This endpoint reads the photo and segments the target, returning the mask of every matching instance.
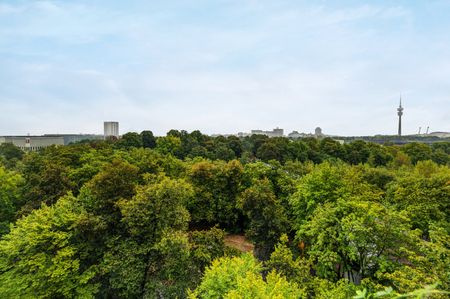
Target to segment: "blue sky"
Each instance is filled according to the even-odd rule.
[[[450,0],[404,1],[312,1],[218,0],[146,1],[93,0],[89,1],[0,1],[0,134],[85,133],[101,133],[103,120],[118,120],[122,132],[150,129],[160,136],[171,129],[201,130],[206,133],[228,133],[280,127],[287,131],[311,132],[320,125],[325,133],[351,135],[396,134],[396,109],[401,92],[404,105],[404,133],[416,133],[420,126],[435,131],[450,131]]]

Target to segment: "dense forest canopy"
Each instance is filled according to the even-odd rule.
[[[407,293],[446,299],[450,283],[450,143],[382,145],[360,141],[342,144],[330,138],[293,140],[255,135],[248,137],[210,137],[197,132],[171,130],[165,137],[155,137],[151,131],[124,134],[120,140],[90,141],[24,153],[11,144],[0,144],[0,298],[336,298],[394,298]],[[243,252],[228,241],[228,236],[245,235],[254,252]]]

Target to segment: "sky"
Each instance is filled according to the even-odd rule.
[[[163,135],[171,129],[198,130],[208,134],[247,132],[253,129],[269,130],[275,127],[309,133],[319,125],[325,134],[354,135],[397,134],[397,110],[401,93],[404,109],[403,134],[413,134],[429,125],[430,131],[450,131],[450,0],[321,1],[285,0],[176,0],[153,1],[133,0],[25,1],[0,0],[0,135],[59,133],[103,133],[103,121],[120,121],[120,132],[151,130],[157,135]]]

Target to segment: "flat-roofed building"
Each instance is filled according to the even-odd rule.
[[[61,136],[50,136],[52,137],[46,136],[3,136],[0,141],[2,143],[11,143],[16,146],[25,151],[36,151],[49,146],[54,145],[64,145],[64,138]]]
[[[284,135],[284,130],[279,128],[276,128],[271,131],[255,130],[251,130],[251,135],[265,135],[269,137],[283,137]]]
[[[0,144],[5,143],[11,143],[25,151],[36,151],[52,145],[60,146],[84,140],[103,140],[103,135],[83,134],[46,134],[48,135],[36,136],[0,136]]]
[[[118,137],[119,139],[119,122],[113,121],[105,121],[104,124],[104,137],[107,138],[113,137],[117,139]]]

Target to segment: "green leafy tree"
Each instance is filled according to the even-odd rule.
[[[142,144],[144,148],[155,148],[156,146],[156,139],[154,136],[152,131],[146,130],[140,133],[142,140]]]
[[[11,143],[4,143],[0,144],[0,155],[4,156],[4,158],[8,160],[15,159],[20,160],[23,158],[24,152],[18,147]]]
[[[9,224],[15,220],[15,215],[17,211],[19,203],[20,197],[20,186],[23,182],[21,175],[15,172],[9,171],[0,166],[0,236],[1,236],[9,231]]]
[[[181,140],[179,137],[171,136],[173,135],[169,135],[165,137],[161,137],[157,138],[157,143],[156,150],[161,153],[164,154],[171,154],[177,156],[181,149]]]
[[[401,150],[408,155],[411,160],[412,164],[416,164],[418,161],[431,160],[432,156],[432,149],[427,145],[422,143],[414,142],[413,143],[409,143],[401,147]]]
[[[444,226],[449,224],[448,212],[450,209],[450,201],[445,199],[450,198],[450,190],[449,186],[450,176],[450,171],[448,167],[441,167],[430,161],[419,161],[413,170],[397,177],[396,181],[389,185],[386,199],[396,210],[406,212],[412,222],[413,228],[417,228],[421,230],[424,238],[428,239],[428,231],[431,224],[436,223],[445,223]]]
[[[99,288],[94,279],[97,273],[95,266],[82,268],[83,260],[90,253],[84,251],[83,245],[78,241],[84,239],[77,225],[84,221],[88,216],[84,210],[78,205],[71,195],[62,198],[53,206],[43,206],[29,215],[17,221],[10,233],[4,236],[0,243],[0,298],[63,298],[74,297],[93,298]]]
[[[308,157],[308,146],[303,142],[298,140],[296,141],[290,142],[287,146],[289,151],[290,155],[289,155],[292,160],[303,162],[307,161]]]
[[[337,141],[336,141],[329,137],[327,137],[321,140],[319,145],[320,151],[325,157],[338,159],[345,160],[346,154],[346,152],[343,146]]]
[[[238,197],[241,190],[243,170],[242,166],[238,161],[234,160],[227,163],[220,161],[213,162],[203,161],[193,164],[188,174],[189,180],[192,184],[196,193],[188,205],[189,211],[191,212],[194,223],[200,224],[204,223],[209,224],[220,224],[221,226],[233,229],[241,214],[236,206]]]
[[[368,144],[369,149],[370,153],[368,161],[369,164],[374,167],[383,166],[385,166],[393,160],[393,156],[392,155],[385,146],[380,145],[376,144]]]
[[[122,198],[131,198],[135,193],[135,184],[138,177],[138,170],[136,166],[134,166],[123,160],[116,159],[104,167],[87,185],[90,190],[91,195],[94,196],[96,202],[91,204],[98,207],[99,211],[105,208],[113,206],[115,202]]]
[[[345,166],[341,164],[341,167],[335,166],[328,163],[324,163],[319,165],[310,173],[301,178],[297,186],[297,190],[290,198],[290,202],[292,207],[292,211],[295,215],[297,223],[305,222],[318,205],[328,202],[333,202],[340,198],[345,196],[349,188],[345,188],[346,184],[343,178],[345,174]]]
[[[39,168],[38,172],[25,175],[24,193],[23,196],[24,205],[22,208],[21,214],[28,214],[34,209],[40,208],[41,203],[49,204],[53,204],[62,196],[75,189],[75,184],[70,177],[70,169],[65,165],[58,163],[52,163],[49,161],[44,161]]]
[[[213,263],[206,271],[201,283],[195,291],[190,294],[189,298],[249,298],[261,298],[265,299],[274,298],[299,298],[301,291],[295,283],[290,283],[282,276],[274,272],[270,272],[264,281],[261,275],[262,267],[251,255],[246,254],[241,257],[237,257],[231,258],[227,257],[216,260]]]
[[[308,159],[314,162],[315,163],[320,163],[326,158],[324,154],[321,152],[320,147],[320,143],[318,139],[310,137],[306,137],[308,138],[303,138],[302,141],[303,142],[307,145],[308,149]]]
[[[82,189],[79,196],[85,208],[91,213],[101,218],[111,235],[118,231],[123,229],[120,220],[122,216],[117,204],[120,199],[129,199],[135,195],[136,191],[136,184],[139,177],[137,167],[125,161],[119,159],[115,159],[110,163],[105,165],[102,170],[93,177]],[[108,234],[103,236],[97,236],[101,239],[109,238]]]
[[[251,240],[255,242],[255,255],[261,260],[267,260],[273,250],[274,246],[277,242],[282,234],[289,231],[289,223],[284,208],[274,195],[269,181],[266,179],[258,181],[251,187],[247,189],[243,192],[241,197],[240,206],[249,219],[249,225],[246,233]]]
[[[357,198],[351,199],[347,198],[333,203],[326,203],[315,210],[309,221],[301,225],[297,233],[297,240],[306,242],[305,248],[307,255],[315,261],[315,268],[319,277],[335,280],[345,278],[358,285],[362,279],[368,277],[375,278],[375,273],[382,268],[387,269],[397,266],[403,255],[403,248],[408,249],[416,240],[415,235],[406,233],[410,230],[408,220],[403,214],[392,211],[380,204],[372,201],[361,200]]]
[[[345,144],[344,147],[346,154],[345,160],[351,164],[355,164],[366,163],[368,160],[370,155],[370,151],[365,141],[360,140],[356,140],[348,144]]]
[[[161,240],[152,247],[152,256],[148,268],[145,297],[150,298],[180,298],[184,297],[188,288],[195,286],[199,279],[200,274],[196,267],[192,262],[191,255],[191,243],[190,245],[187,233],[177,232],[169,232],[164,234]]]
[[[192,231],[190,234],[191,252],[191,256],[194,263],[198,269],[199,273],[203,273],[206,267],[215,259],[221,257],[226,254],[226,249],[224,241],[225,232],[217,227],[210,228],[212,229],[201,231]]]
[[[142,147],[143,145],[143,139],[141,135],[135,132],[129,132],[123,135],[122,135],[118,142],[115,144],[119,147],[123,148],[138,147]]]
[[[234,153],[235,157],[241,157],[242,151],[243,153],[243,148],[241,140],[238,137],[234,136],[228,136],[227,138],[227,142],[228,146]]]
[[[362,170],[362,179],[376,188],[376,187],[380,189],[381,190],[386,191],[390,183],[394,181],[395,179],[395,175],[392,171],[385,168],[378,167],[376,168],[372,167],[368,167],[367,164]]]
[[[0,157],[3,157],[5,160],[5,165],[11,168],[15,167],[16,163],[21,160],[22,160],[24,153],[20,148],[11,143],[4,143],[0,144]]]
[[[264,161],[275,160],[279,161],[279,162],[283,163],[288,160],[293,160],[293,150],[295,150],[294,145],[289,139],[281,137],[276,137],[272,138],[266,140],[258,149],[256,153],[256,157]]]
[[[142,298],[145,291],[145,278],[148,265],[147,264],[146,255],[149,254],[151,245],[141,244],[131,238],[116,236],[111,238],[107,242],[107,247],[101,251],[103,255],[99,267],[101,270],[103,284],[99,294],[103,297],[138,298]]]
[[[158,240],[164,231],[169,228],[179,230],[186,229],[189,219],[189,214],[184,205],[192,198],[193,194],[192,188],[189,184],[182,180],[175,180],[165,177],[161,177],[158,181],[139,188],[136,195],[130,200],[123,199],[117,204],[120,209],[122,217],[122,222],[125,223],[128,230],[131,235],[143,241],[152,243]]]
[[[127,241],[122,241],[120,237],[116,237],[110,241],[104,260],[101,266],[112,289],[126,297],[140,298],[146,297],[149,291],[154,295],[156,290],[160,290],[161,285],[165,279],[170,280],[163,271],[177,271],[173,268],[165,269],[163,265],[156,269],[155,263],[161,262],[162,255],[166,254],[170,256],[179,252],[167,252],[169,244],[159,247],[155,244],[160,244],[169,230],[186,230],[189,219],[189,215],[184,206],[186,202],[192,195],[192,188],[185,182],[181,180],[173,180],[166,177],[157,177],[155,181],[144,186],[139,187],[135,196],[130,199],[123,198],[115,205],[120,209],[121,221],[124,225],[128,236]],[[180,251],[185,242],[181,240],[182,244],[177,243]],[[167,242],[177,241],[170,237]],[[122,263],[123,259],[127,259],[127,263]]]
[[[293,281],[299,284],[305,290],[307,289],[307,285],[312,281],[313,277],[310,273],[311,263],[305,259],[300,257],[295,258],[293,252],[288,246],[288,236],[285,234],[281,236],[280,241],[275,247],[275,249],[272,253],[269,260],[265,262],[265,266],[270,270],[274,270],[279,273],[286,277],[289,281]],[[298,243],[299,247],[298,250],[303,251],[304,249],[304,244]],[[303,255],[303,252],[300,253]]]

